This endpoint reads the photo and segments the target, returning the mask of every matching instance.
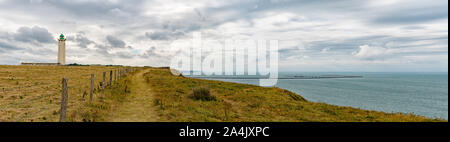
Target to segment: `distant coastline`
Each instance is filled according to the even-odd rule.
[[[282,77],[276,78],[281,80],[296,79],[330,79],[349,78],[362,78],[365,76],[360,76],[342,75],[321,75],[317,76],[298,76],[286,77]],[[211,79],[266,79],[269,77],[258,77],[242,76],[244,77],[236,76],[185,76],[188,77],[196,78]]]

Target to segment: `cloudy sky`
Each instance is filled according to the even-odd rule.
[[[204,38],[223,40],[234,37],[253,39],[280,40],[280,70],[285,71],[371,71],[394,72],[399,71],[448,72],[448,0],[251,0],[122,0],[0,0],[0,64],[18,65],[22,62],[56,62],[57,46],[56,38],[63,32],[67,37],[67,62],[87,64],[113,64],[167,66],[171,55],[168,49],[171,42],[175,40],[192,38],[193,32],[201,32]]]

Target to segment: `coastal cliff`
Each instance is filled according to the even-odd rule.
[[[441,121],[436,119],[431,119],[424,117],[411,114],[395,113],[388,113],[376,111],[372,111],[349,107],[344,107],[308,101],[299,95],[283,89],[273,87],[269,88],[251,85],[183,77],[177,76],[173,76],[168,69],[151,69],[143,74],[147,84],[154,96],[154,104],[160,121],[201,122],[207,121],[220,122],[240,122],[244,121],[249,122],[305,122],[400,122]],[[204,99],[195,97],[197,90],[202,90],[215,99]]]

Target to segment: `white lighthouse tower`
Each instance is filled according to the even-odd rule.
[[[60,65],[65,65],[65,49],[66,45],[65,43],[66,39],[65,39],[63,34],[61,34],[59,39],[58,40],[58,62],[56,62]]]

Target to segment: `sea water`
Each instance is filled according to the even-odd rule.
[[[280,78],[284,77],[307,76],[334,75],[349,75],[364,76],[361,78],[347,78],[325,79],[282,79],[278,80],[277,87],[289,90],[294,92],[313,102],[322,102],[335,105],[344,106],[349,106],[363,109],[387,112],[395,112],[410,113],[425,116],[431,118],[437,118],[448,119],[448,73],[305,73],[286,72],[278,74]],[[221,78],[215,80],[258,85],[258,80],[252,79],[225,79]]]

